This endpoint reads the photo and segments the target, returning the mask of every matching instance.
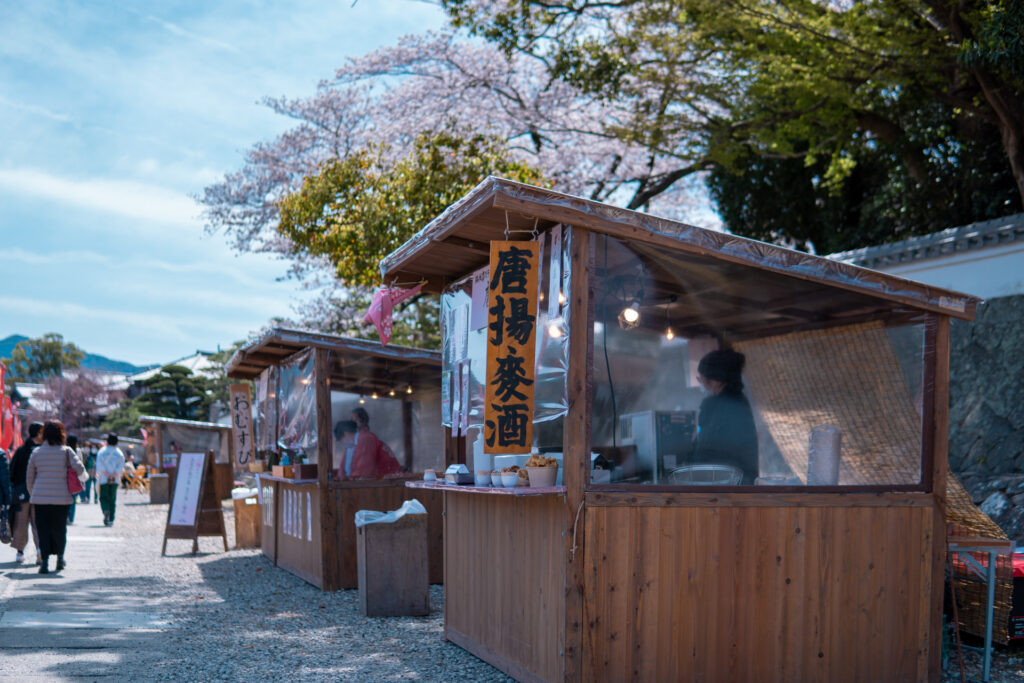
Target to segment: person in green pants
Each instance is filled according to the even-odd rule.
[[[122,451],[117,447],[118,439],[116,434],[111,433],[107,437],[107,445],[98,452],[96,459],[96,475],[99,488],[99,500],[104,517],[104,525],[110,527],[114,522],[117,490],[124,467],[125,457]]]

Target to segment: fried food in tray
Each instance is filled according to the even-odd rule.
[[[524,468],[533,467],[557,467],[558,463],[557,459],[552,457],[547,457],[540,454],[532,454],[524,465]]]

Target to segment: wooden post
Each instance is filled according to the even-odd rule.
[[[594,311],[592,290],[593,250],[591,233],[587,230],[571,226],[570,250],[570,284],[568,400],[568,413],[565,419],[563,435],[563,482],[566,486],[565,549],[566,564],[564,641],[562,651],[563,674],[566,681],[583,680],[583,635],[584,613],[583,595],[584,533],[584,495],[590,469],[591,417],[593,370],[593,329]]]
[[[161,424],[158,421],[155,425],[155,439],[157,451],[157,466],[160,471],[163,471],[163,462],[162,458],[163,448],[163,444]]]
[[[945,518],[948,462],[948,440],[950,321],[948,316],[931,314],[926,324],[925,347],[925,379],[924,424],[931,427],[924,436],[931,444],[931,459],[925,458],[923,466],[930,466],[930,472],[923,474],[931,480],[933,500],[932,577],[929,615],[928,680],[937,683],[941,678],[942,613],[945,586],[946,536],[946,522]]]
[[[336,590],[339,583],[339,568],[338,561],[336,508],[328,485],[333,461],[333,440],[329,350],[317,347],[315,351],[314,364],[314,374],[316,413],[318,476],[318,486],[320,493],[321,563],[322,591]]]
[[[414,443],[412,425],[412,404],[406,400],[402,400],[402,417],[405,458],[404,467],[407,472],[412,472],[414,460],[413,453]]]

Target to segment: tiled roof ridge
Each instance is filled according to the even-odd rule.
[[[873,269],[960,252],[1024,240],[1024,212],[973,223],[964,226],[954,227],[930,234],[887,244],[868,247],[827,255],[831,259]]]

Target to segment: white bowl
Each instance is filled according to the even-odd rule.
[[[550,487],[554,486],[556,481],[558,470],[558,466],[547,466],[543,467],[527,467],[529,478],[529,485],[532,487]]]
[[[509,473],[501,473],[501,483],[503,487],[510,488],[515,487],[518,481],[518,472],[511,472]]]
[[[475,472],[475,485],[479,487],[483,487],[491,485],[491,470],[483,470]]]

